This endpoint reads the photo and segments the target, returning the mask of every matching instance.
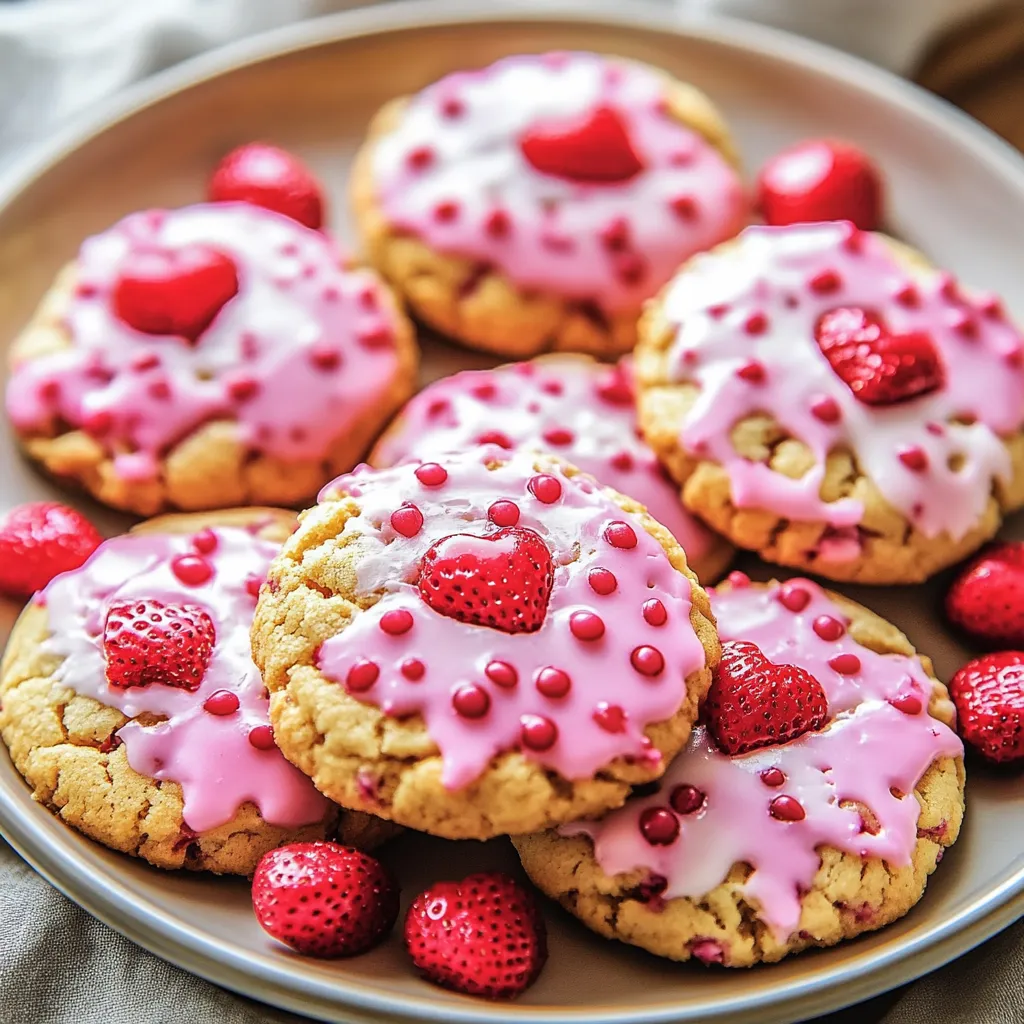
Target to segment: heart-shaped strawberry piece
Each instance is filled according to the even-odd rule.
[[[463,534],[452,535],[435,542],[423,557],[418,578],[418,586],[424,602],[437,613],[465,622],[494,628],[511,634],[535,632],[543,623],[553,583],[553,566],[550,552],[541,537],[529,529],[510,526],[486,537]]]
[[[138,331],[149,334],[182,336],[193,342],[206,329],[225,304],[237,294],[239,286],[237,268],[230,256],[205,244],[195,244],[173,249],[158,249],[131,253],[124,262],[113,290],[113,308],[118,317]]]
[[[1024,542],[1011,542],[994,546],[975,559],[956,579],[947,594],[946,609],[949,620],[988,646],[1024,647]]]
[[[876,312],[855,307],[839,307],[823,314],[816,325],[815,337],[819,347],[834,371],[850,389],[858,400],[869,405],[890,405],[918,397],[942,387],[945,381],[944,369],[937,350],[929,335],[923,332],[892,333]]]
[[[644,164],[634,148],[623,120],[613,108],[601,105],[595,108],[582,119],[571,122],[537,124],[522,133],[519,141],[521,152],[532,166],[543,173],[573,181],[590,182],[620,182],[629,180],[644,170]]]
[[[828,719],[828,704],[825,692],[818,680],[804,669],[788,664],[776,664],[768,660],[755,644],[745,641],[730,641],[723,644],[721,663],[714,677],[704,708],[708,729],[719,748],[729,755],[743,754],[758,748],[788,742],[809,731],[821,728]]]

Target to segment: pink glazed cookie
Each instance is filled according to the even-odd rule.
[[[963,815],[963,746],[950,727],[955,715],[944,687],[898,629],[867,610],[804,579],[758,586],[739,573],[710,596],[723,643],[722,665],[698,727],[658,785],[648,787],[599,822],[582,822],[514,841],[533,882],[596,931],[668,958],[737,966],[778,959],[811,946],[827,946],[895,921],[918,901],[945,848],[956,840]],[[766,736],[750,751],[731,756],[719,748],[715,737],[730,736],[727,716],[766,679],[777,680],[782,700],[809,675],[828,701],[824,724],[781,744]],[[744,674],[723,684],[727,666],[742,665]]]
[[[141,857],[157,866],[250,875],[263,852],[286,841],[329,837],[337,824],[345,841],[366,846],[385,838],[393,827],[361,814],[338,813],[276,749],[268,720],[268,697],[250,654],[248,636],[258,590],[272,558],[294,523],[294,514],[272,509],[245,509],[206,515],[165,516],[142,525],[130,534],[106,541],[82,568],[57,576],[27,607],[13,630],[0,673],[0,734],[36,798],[72,826],[111,848]]]
[[[778,228],[749,227],[738,239],[686,264],[642,320],[635,368],[640,388],[640,419],[646,438],[680,485],[686,506],[735,543],[780,564],[797,566],[834,579],[873,583],[918,582],[970,553],[996,532],[1004,514],[1024,504],[1024,340],[994,297],[969,294],[913,251],[884,237],[839,222]]]
[[[688,564],[702,582],[709,583],[722,574],[732,555],[732,547],[712,533],[682,507],[675,487],[663,472],[652,451],[638,435],[633,382],[628,360],[609,368],[585,356],[563,355],[546,356],[488,371],[466,371],[435,382],[410,401],[374,447],[369,464],[383,468],[412,458],[426,459],[439,453],[461,451],[480,443],[496,443],[505,448],[526,447],[552,451],[620,493],[632,497],[673,534],[686,553]]]
[[[675,539],[636,504],[551,456],[490,446],[378,471],[364,467],[330,485],[274,561],[252,628],[254,656],[271,692],[271,717],[280,748],[331,800],[451,839],[528,832],[621,805],[633,784],[657,778],[686,739],[720,653],[706,598]]]
[[[633,348],[641,305],[664,284],[681,261],[732,236],[749,220],[749,202],[738,175],[731,139],[718,112],[701,92],[648,65],[587,53],[550,53],[506,58],[484,69],[450,74],[414,96],[391,102],[378,113],[353,171],[352,190],[355,213],[369,261],[389,279],[423,321],[470,347],[520,359],[546,351],[578,351],[606,357],[621,354]]]
[[[84,243],[75,262],[62,273],[34,318],[13,346],[5,407],[27,452],[53,474],[81,485],[109,505],[146,515],[168,508],[207,509],[249,503],[298,504],[312,499],[320,485],[360,460],[382,426],[413,390],[418,356],[410,324],[396,308],[389,293],[369,270],[342,270],[342,256],[331,239],[279,214],[245,203],[221,203],[133,214]]]

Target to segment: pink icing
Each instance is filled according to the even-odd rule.
[[[27,432],[48,430],[55,422],[90,429],[115,457],[115,471],[124,479],[148,479],[157,475],[160,455],[207,420],[235,420],[241,442],[250,449],[285,459],[323,459],[333,441],[374,409],[398,367],[390,317],[372,273],[341,270],[339,249],[326,237],[278,214],[247,204],[223,203],[133,214],[83,244],[77,263],[78,286],[64,317],[74,346],[21,364],[12,374],[6,396],[7,409],[17,429]],[[172,249],[205,242],[234,257],[241,286],[194,345],[179,337],[139,333],[116,316],[110,303],[120,268],[129,255],[157,247]],[[100,420],[110,420],[103,430],[89,427]]]
[[[781,599],[778,583],[765,587],[738,586],[711,595],[723,641],[744,639],[755,643],[771,661],[796,665],[812,673],[824,687],[833,719],[823,731],[808,733],[789,743],[733,757],[721,753],[703,726],[696,728],[686,750],[670,765],[657,794],[634,800],[597,823],[583,822],[563,827],[562,833],[590,835],[601,868],[608,876],[644,867],[669,880],[662,898],[687,897],[699,899],[723,881],[734,863],[748,863],[754,870],[743,887],[777,937],[783,941],[799,926],[801,894],[809,888],[821,862],[818,847],[827,845],[858,856],[882,858],[895,867],[908,864],[916,842],[919,805],[912,792],[935,758],[962,755],[964,748],[954,732],[923,710],[932,686],[917,657],[878,654],[856,643],[844,630],[838,639],[823,640],[822,615],[845,622],[842,612],[815,583],[800,579],[784,586],[805,590],[811,600],[799,611],[791,611]],[[670,845],[651,845],[640,834],[639,817],[651,807],[667,808],[677,785],[697,787],[706,797],[697,811],[679,815],[680,836]],[[806,814],[802,820],[778,820],[768,808],[780,795],[797,800]],[[840,805],[850,800],[867,806],[878,820],[878,832],[863,831],[859,809]],[[913,693],[925,698],[915,714],[903,713],[888,701]],[[855,655],[861,667],[855,674],[842,674],[829,665],[840,654]],[[771,767],[782,771],[784,779],[769,774],[767,783],[760,775]]]
[[[615,489],[641,502],[679,541],[692,561],[710,550],[711,533],[682,508],[676,487],[667,481],[653,452],[637,434],[636,411],[628,361],[613,369],[579,359],[567,358],[517,364],[490,371],[466,371],[436,382],[415,396],[403,410],[401,426],[387,435],[373,454],[378,465],[390,465],[414,457],[423,459],[441,452],[460,452],[498,431],[513,445],[550,450]]]
[[[179,783],[183,792],[185,825],[199,833],[229,822],[243,802],[252,801],[269,824],[291,828],[321,821],[328,805],[308,780],[275,749],[258,749],[249,738],[254,729],[258,743],[268,729],[268,703],[260,674],[251,660],[249,634],[256,601],[254,582],[262,580],[278,547],[242,529],[217,527],[193,539],[183,535],[126,535],[106,541],[81,568],[56,577],[41,595],[47,607],[51,634],[45,642],[46,650],[63,657],[56,674],[57,683],[119,710],[131,719],[144,713],[166,719],[148,727],[131,720],[118,731],[130,765],[142,775]],[[107,684],[102,640],[106,613],[111,603],[141,599],[196,604],[204,608],[214,623],[216,643],[200,687],[193,692],[160,684],[120,689]],[[215,538],[216,547],[200,556],[214,570],[206,583],[185,586],[171,568],[173,558],[208,548],[210,531]],[[236,695],[239,706],[235,713],[217,715],[203,709],[204,701],[223,690]]]
[[[448,476],[440,486],[424,486],[411,464],[375,471],[364,467],[328,486],[321,498],[347,492],[359,501],[362,513],[346,525],[346,532],[361,537],[358,587],[363,596],[382,594],[379,601],[321,647],[317,664],[326,676],[344,685],[354,665],[367,659],[380,670],[372,686],[353,695],[397,717],[420,713],[443,757],[443,785],[454,790],[473,782],[496,754],[514,749],[571,779],[587,778],[618,756],[657,759],[642,729],[675,714],[686,696],[685,679],[704,664],[704,650],[689,621],[691,585],[671,564],[660,545],[601,491],[590,477],[548,477],[560,486],[556,500],[543,502],[531,490],[534,456],[488,446],[442,459]],[[488,508],[501,499],[519,507],[518,526],[535,531],[547,544],[554,562],[554,584],[541,629],[513,635],[492,628],[460,622],[433,611],[421,598],[416,582],[421,560],[432,543],[457,532],[479,537],[497,532],[488,518]],[[469,683],[487,692],[490,708],[483,717],[472,718],[453,712],[453,695]],[[422,513],[422,528],[408,537],[394,530],[392,512],[410,504]],[[580,639],[570,625],[581,611],[598,615],[606,628],[598,639]],[[557,728],[557,740],[545,750],[530,749],[519,739],[528,722],[541,734]],[[617,588],[602,596],[589,582],[589,571],[600,566],[615,575]],[[385,632],[381,619],[402,609],[412,617],[412,627],[396,636]],[[495,660],[513,668],[519,681],[510,686],[496,684],[484,671]],[[653,627],[643,616],[644,602],[661,601],[668,623]],[[635,547],[617,547],[608,541],[605,529],[615,522],[611,535],[634,534]],[[655,648],[664,661],[660,674],[642,674],[657,658],[643,648]],[[401,670],[412,658],[420,661],[424,671],[412,680]],[[616,731],[603,728],[595,717],[607,706],[621,709],[602,716]],[[563,697],[564,680],[546,669],[568,674],[569,688]],[[502,466],[488,471],[484,460],[502,460]],[[550,485],[537,491],[550,497]]]
[[[482,70],[453,73],[412,98],[395,129],[377,141],[373,166],[381,206],[391,224],[418,236],[439,252],[460,254],[498,268],[519,286],[597,303],[609,313],[635,309],[665,283],[682,260],[733,235],[748,218],[748,204],[738,174],[705,138],[665,113],[666,80],[651,68],[585,53],[508,57]],[[520,153],[519,138],[528,128],[582,118],[601,105],[616,110],[645,169],[627,181],[604,183],[570,181],[537,171]],[[501,218],[503,231],[493,230],[495,214]]]
[[[729,475],[735,505],[762,508],[793,520],[822,520],[840,529],[857,525],[864,511],[859,500],[822,501],[819,496],[828,451],[841,447],[851,449],[862,471],[873,480],[887,501],[930,537],[945,533],[960,538],[975,525],[985,509],[994,479],[1008,480],[1012,468],[1001,438],[1018,430],[1024,422],[1024,373],[1021,368],[1022,339],[994,299],[963,297],[949,275],[936,272],[915,280],[878,236],[856,232],[849,224],[833,223],[780,228],[748,227],[728,251],[699,257],[665,292],[664,313],[677,332],[669,354],[672,378],[697,381],[702,392],[683,424],[682,439],[687,450],[723,464]],[[840,306],[858,306],[879,312],[893,332],[923,331],[931,337],[945,367],[946,386],[916,399],[882,408],[863,404],[833,371],[815,342],[815,326],[822,313]],[[736,454],[729,432],[740,419],[765,412],[811,449],[816,465],[795,481]],[[901,461],[900,452],[917,447],[927,455],[928,468],[922,472]],[[745,379],[736,372],[754,360],[764,369],[763,380]],[[860,545],[847,543],[833,547],[829,557],[856,556]]]

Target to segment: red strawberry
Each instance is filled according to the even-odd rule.
[[[785,743],[809,731],[821,728],[828,719],[827,697],[820,683],[810,673],[796,666],[770,662],[755,644],[745,641],[730,641],[723,644],[721,663],[709,690],[704,709],[709,731],[720,749],[730,755],[740,755],[761,747]]]
[[[353,956],[365,952],[380,943],[393,927],[399,911],[399,888],[390,874],[378,860],[355,849],[326,841],[292,843],[270,851],[261,858],[253,877],[252,890],[253,906],[259,923],[270,935],[303,955],[325,958]]]
[[[987,645],[1005,647],[1024,646],[1024,542],[1010,542],[997,545],[984,552],[964,569],[953,583],[946,597],[946,611],[950,621]]]
[[[440,882],[415,898],[405,918],[404,935],[406,947],[416,967],[431,981],[439,986],[493,999],[514,997],[522,993],[535,981],[547,959],[546,927],[532,895],[506,874],[480,872],[457,882]]]
[[[22,599],[43,588],[58,574],[77,568],[85,562],[102,541],[102,537],[87,519],[70,507],[54,502],[35,502],[14,507],[0,523],[0,592]]]
[[[192,604],[165,604],[159,601],[143,599],[111,603],[104,624],[103,647],[107,665],[106,674],[109,685],[121,688],[144,686],[156,683],[192,691],[200,686],[214,646],[215,630],[211,618],[203,608]]]
[[[958,728],[962,738],[988,760],[997,763],[1024,762],[1024,651],[1003,651],[973,660],[958,671],[950,683],[950,692],[958,714]]]
[[[766,223],[774,225],[840,220],[849,220],[863,230],[874,230],[880,224],[883,201],[883,185],[880,172],[863,151],[849,144],[825,140],[808,140],[783,151],[768,161],[762,169],[757,180],[758,205]]]
[[[237,148],[225,156],[214,171],[208,186],[208,197],[212,202],[235,201],[247,202],[280,213],[316,231],[323,226],[325,204],[320,184],[310,170],[294,155],[277,147],[261,143],[251,143]]]
[[[522,154],[532,166],[543,173],[573,181],[596,182],[619,182],[629,180],[644,170],[644,164],[631,143],[626,126],[618,113],[609,106],[598,106],[581,119],[570,123],[536,125],[522,134],[519,141]]]
[[[527,633],[537,631],[543,623],[553,582],[553,567],[550,552],[538,534],[526,528],[507,527],[485,537],[462,534],[451,535],[436,542],[423,557],[418,580],[419,590],[424,601],[437,613],[465,622],[487,626],[509,633]]]
[[[816,325],[816,341],[834,371],[850,389],[858,400],[869,405],[888,405],[918,397],[942,387],[945,382],[944,370],[938,353],[929,336],[922,332],[892,333],[877,313],[856,307],[840,307],[823,314]]]
[[[203,244],[195,244],[176,249],[142,251],[130,254],[123,263],[113,291],[113,308],[118,317],[134,329],[147,334],[182,336],[194,342],[210,324],[225,304],[237,294],[239,285],[236,265],[230,256]]]

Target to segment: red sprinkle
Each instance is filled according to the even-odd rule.
[[[758,312],[748,317],[744,325],[745,331],[751,335],[759,335],[764,333],[768,327],[768,318],[764,313]]]
[[[539,752],[550,749],[558,739],[558,729],[554,722],[542,716],[531,714],[523,714],[520,719],[522,745],[532,750]]]
[[[844,675],[852,675],[858,673],[861,669],[861,662],[858,656],[852,653],[841,653],[830,659],[828,663],[830,667],[838,673]]]
[[[503,527],[515,526],[520,519],[520,510],[514,502],[502,499],[494,502],[488,509],[488,518],[497,525]]]
[[[760,363],[756,361],[750,361],[736,371],[736,376],[752,384],[760,384],[764,382],[766,378],[766,372],[764,366]]]
[[[727,580],[734,589],[743,589],[750,586],[751,582],[750,577],[742,571],[734,570],[728,574]]]
[[[811,409],[811,413],[820,421],[824,423],[831,424],[838,422],[841,417],[841,411],[837,402],[831,396],[824,396],[812,402]]]
[[[841,279],[837,272],[830,269],[826,269],[819,272],[812,276],[808,283],[811,290],[817,294],[823,295],[832,293],[839,289],[841,285]]]
[[[913,446],[899,451],[898,456],[901,463],[913,472],[923,472],[928,469],[929,461],[926,452],[918,446]]]
[[[473,386],[470,390],[473,396],[483,401],[488,401],[496,397],[497,393],[497,387],[492,381],[484,381]]]
[[[211,528],[204,528],[195,534],[192,539],[193,547],[201,554],[208,554],[216,550],[218,543],[218,538]]]
[[[562,487],[560,483],[555,477],[545,474],[538,474],[529,480],[528,489],[541,503],[552,504],[562,496]]]
[[[772,788],[776,788],[784,784],[786,780],[786,775],[779,767],[772,766],[760,772],[759,777],[764,784]]]
[[[666,609],[662,601],[656,598],[652,598],[644,602],[642,609],[644,619],[649,625],[657,627],[664,625],[668,618]]]
[[[602,619],[593,612],[585,611],[578,611],[571,614],[569,621],[570,631],[576,639],[587,642],[599,640],[605,634],[605,625]]]
[[[394,636],[402,635],[408,632],[412,627],[414,622],[412,614],[406,609],[392,609],[384,613],[379,620],[379,626],[384,633]]]
[[[489,663],[484,670],[486,675],[495,685],[509,690],[518,684],[518,672],[512,665],[502,661],[496,660]]]
[[[920,697],[912,693],[905,693],[889,699],[889,703],[898,710],[908,715],[915,715],[920,714],[923,709],[923,702]]]
[[[477,437],[476,443],[481,445],[492,444],[499,446],[507,450],[513,449],[514,445],[513,441],[506,435],[499,431],[494,430],[483,433]]]
[[[410,681],[415,682],[421,680],[425,673],[425,665],[420,659],[414,658],[409,658],[402,662],[400,669],[403,676]]]
[[[427,487],[438,487],[444,484],[448,477],[447,471],[440,465],[436,463],[424,463],[415,469],[415,474],[420,483]]]
[[[410,167],[417,170],[422,170],[429,166],[434,160],[435,155],[433,149],[427,146],[421,146],[410,151],[407,157],[407,160]]]
[[[632,454],[626,451],[622,451],[612,456],[610,460],[610,464],[613,468],[622,472],[630,472],[634,467],[634,460]]]
[[[433,215],[436,220],[443,223],[449,223],[457,219],[460,208],[457,202],[449,200],[440,202],[436,204],[433,211]]]
[[[465,718],[474,719],[483,717],[489,710],[491,701],[486,691],[476,684],[469,683],[458,687],[452,695],[452,705],[457,714]]]
[[[663,671],[665,663],[663,655],[658,649],[648,645],[637,646],[632,652],[630,659],[635,670],[640,674],[651,677],[656,677]]]
[[[705,793],[695,786],[688,784],[682,784],[675,787],[670,794],[670,802],[673,809],[681,815],[687,815],[695,812],[702,808],[706,799]]]
[[[337,348],[322,342],[318,342],[309,349],[309,358],[314,367],[325,372],[337,369],[341,361],[341,353]]]
[[[551,428],[544,432],[543,439],[549,444],[556,446],[563,446],[572,444],[575,438],[575,436],[571,430],[564,428]]]
[[[255,599],[259,597],[260,590],[265,579],[255,575],[249,575],[245,581],[245,588],[248,594]]]
[[[588,581],[589,585],[594,592],[601,596],[605,596],[609,595],[615,591],[617,587],[617,580],[614,574],[608,569],[601,567],[593,567],[588,574]]]
[[[447,118],[456,118],[460,116],[464,113],[465,109],[464,103],[457,97],[450,96],[443,99],[441,105],[441,113]]]
[[[652,807],[643,811],[639,820],[639,828],[645,840],[652,845],[671,845],[678,837],[680,830],[680,825],[677,817],[667,808]]]
[[[845,633],[845,628],[844,624],[834,617],[827,615],[822,615],[815,619],[813,625],[814,632],[823,640],[829,642],[834,642],[839,640]]]
[[[171,568],[175,576],[184,584],[190,586],[200,586],[213,577],[213,568],[205,559],[198,555],[185,554],[174,557],[171,562]]]
[[[612,251],[621,251],[629,246],[630,234],[628,221],[622,217],[617,217],[599,231],[599,236],[604,246]]]
[[[604,531],[604,538],[611,546],[622,549],[632,549],[636,547],[638,540],[634,529],[627,523],[620,521],[613,521],[607,525]]]
[[[591,717],[599,727],[605,731],[614,734],[624,732],[628,715],[619,705],[613,705],[601,701]]]
[[[400,535],[410,538],[418,534],[422,527],[424,521],[422,513],[415,505],[405,504],[393,512],[390,518],[391,527]]]
[[[970,314],[962,310],[958,310],[953,315],[950,322],[952,329],[965,338],[971,340],[975,339],[978,334],[978,327],[977,323]]]
[[[536,675],[535,680],[536,689],[544,696],[553,699],[558,699],[567,695],[571,687],[571,679],[563,670],[549,666],[539,670]]]
[[[485,219],[484,224],[484,229],[492,238],[503,238],[509,235],[511,231],[512,223],[510,216],[505,210],[499,208],[491,211]]]
[[[170,385],[166,381],[160,380],[151,382],[147,389],[149,395],[156,400],[165,400],[169,398],[171,393]]]
[[[692,221],[696,219],[698,211],[696,200],[692,196],[686,195],[682,195],[670,200],[669,204],[672,210],[677,216],[686,221]]]
[[[251,729],[248,735],[249,744],[257,749],[267,751],[275,749],[275,744],[273,732],[269,725],[260,725]]]
[[[894,297],[898,303],[908,308],[916,308],[920,303],[920,297],[916,288],[913,284],[908,282],[896,291]]]
[[[801,804],[793,797],[786,795],[782,795],[772,800],[769,809],[771,816],[781,821],[795,822],[805,819],[805,811]]]
[[[790,584],[784,584],[778,589],[777,598],[786,609],[794,613],[798,613],[804,610],[811,601],[811,593],[801,586]]]
[[[237,711],[240,705],[238,696],[233,692],[226,690],[219,690],[210,695],[204,702],[203,707],[205,711],[216,716],[227,716]]]
[[[379,668],[377,664],[367,659],[358,659],[350,668],[346,677],[346,687],[349,693],[360,693],[369,690],[376,682],[379,676]]]
[[[240,378],[229,382],[227,388],[228,395],[234,400],[240,402],[244,402],[253,398],[259,390],[259,384],[256,380],[249,378]]]

